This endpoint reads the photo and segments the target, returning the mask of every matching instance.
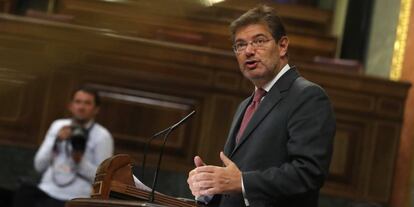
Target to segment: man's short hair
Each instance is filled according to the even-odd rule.
[[[72,94],[71,99],[72,101],[74,98],[76,93],[80,91],[87,93],[93,96],[94,98],[94,100],[95,106],[99,107],[101,103],[101,100],[99,95],[97,91],[97,90],[94,89],[89,87],[80,87],[75,90],[74,90]]]
[[[277,13],[272,7],[265,5],[261,5],[252,9],[251,9],[232,22],[230,25],[231,39],[234,43],[235,39],[235,33],[241,28],[252,24],[265,23],[269,28],[273,38],[277,42],[284,36],[286,36],[285,28],[280,18]]]

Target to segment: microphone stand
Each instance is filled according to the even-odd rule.
[[[195,110],[192,111],[192,112],[175,124],[160,132],[156,133],[153,137],[155,137],[161,134],[165,133],[163,138],[163,142],[159,155],[157,166],[154,176],[153,183],[152,182],[151,192],[149,196],[149,202],[153,203],[154,201],[155,190],[158,178],[158,174],[160,169],[161,163],[162,158],[166,142],[168,137],[174,129],[181,125],[183,123],[189,118],[195,114]],[[150,138],[153,139],[155,138]]]
[[[162,134],[166,132],[172,128],[170,127],[169,127],[165,129],[156,133],[146,141],[143,154],[142,168],[141,166],[142,172],[142,180],[144,180],[145,173],[146,161],[146,156],[148,152],[147,152],[151,142],[157,137]]]
[[[170,128],[164,136],[163,141],[163,142],[159,156],[156,170],[154,176],[149,199],[149,202],[153,203],[154,201],[155,192],[155,188],[157,183],[159,170],[160,170],[161,162],[165,146],[167,139],[169,135],[173,130],[173,128]]]

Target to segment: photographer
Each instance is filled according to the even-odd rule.
[[[69,119],[61,119],[54,121],[50,127],[42,144],[36,154],[34,161],[35,169],[42,174],[42,178],[37,187],[27,187],[16,194],[15,199],[14,206],[40,206],[44,207],[51,206],[55,207],[64,206],[64,202],[74,198],[85,197],[89,197],[91,192],[91,185],[94,179],[97,167],[103,160],[113,155],[113,140],[108,130],[93,120],[99,111],[100,100],[98,95],[95,91],[85,88],[76,90],[69,105],[69,110],[73,117]]]

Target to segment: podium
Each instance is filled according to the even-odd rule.
[[[194,202],[184,201],[173,197],[158,193],[155,193],[154,198],[154,203],[147,202],[150,195],[150,192],[136,188],[135,185],[132,174],[132,162],[130,156],[125,154],[119,154],[107,159],[101,163],[97,170],[95,180],[92,186],[93,190],[90,198],[78,198],[67,202],[65,207],[106,207],[110,206],[131,207],[145,206],[150,207],[194,207],[198,205]]]

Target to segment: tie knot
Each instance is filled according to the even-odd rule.
[[[266,91],[261,88],[258,88],[255,92],[253,99],[253,102],[260,102],[263,97],[265,96],[266,92]]]

